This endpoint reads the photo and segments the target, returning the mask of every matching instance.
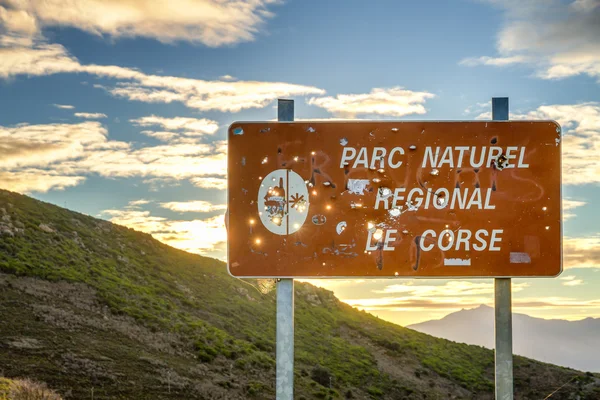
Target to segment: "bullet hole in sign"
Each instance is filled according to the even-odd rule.
[[[508,165],[508,159],[505,154],[501,154],[496,161],[496,168],[501,171]]]

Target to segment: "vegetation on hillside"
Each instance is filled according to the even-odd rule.
[[[9,379],[0,377],[0,400],[62,400],[62,397],[55,392],[49,389],[46,384],[37,382],[27,379]]]
[[[93,398],[97,399],[274,398],[275,293],[260,293],[255,282],[232,279],[221,261],[176,250],[145,234],[6,191],[0,192],[0,370],[8,377],[29,377],[46,382],[67,399]],[[445,341],[392,324],[340,302],[331,292],[296,282],[296,398],[402,399],[493,398],[493,352],[484,348]],[[517,399],[541,399],[566,382],[552,399],[600,399],[599,377],[518,357],[515,358],[515,379]]]

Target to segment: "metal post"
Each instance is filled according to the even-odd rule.
[[[277,285],[276,337],[276,400],[293,400],[294,374],[294,279],[279,279]],[[278,121],[294,121],[294,100],[278,99]]]
[[[494,280],[495,298],[495,394],[496,400],[513,400],[514,393],[513,378],[512,332],[511,288],[511,278],[497,278]],[[492,98],[492,119],[505,121],[509,119],[509,100],[506,96],[502,98]]]

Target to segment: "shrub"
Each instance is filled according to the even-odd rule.
[[[0,399],[13,400],[62,400],[61,396],[47,387],[46,384],[37,382],[27,379],[9,380],[0,378]]]
[[[319,365],[318,365],[313,368],[311,372],[311,379],[323,386],[328,387],[329,387],[331,378],[331,374],[330,374],[329,370]]]

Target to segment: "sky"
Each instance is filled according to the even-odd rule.
[[[357,118],[407,120],[471,120],[491,118],[491,97],[510,97],[510,118],[554,119],[563,127],[564,272],[559,278],[513,279],[513,310],[537,317],[575,319],[600,316],[600,215],[596,208],[600,187],[600,0],[458,0],[454,1],[266,0],[0,0],[0,187],[152,234],[158,240],[188,251],[225,260],[226,233],[222,218],[226,208],[226,180],[227,127],[234,121],[275,120],[277,98],[294,99],[296,119]],[[443,316],[457,310],[493,303],[493,280],[334,280],[310,281],[333,291],[341,300],[391,321],[405,325]]]

